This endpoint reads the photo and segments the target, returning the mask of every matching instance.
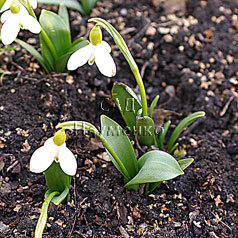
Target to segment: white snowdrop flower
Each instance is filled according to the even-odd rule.
[[[2,15],[1,18],[1,22],[3,23],[1,31],[1,39],[3,43],[3,44],[7,45],[12,43],[16,38],[21,28],[26,29],[36,34],[40,33],[41,29],[41,27],[39,23],[35,18],[31,16],[23,5],[18,2],[18,0],[12,0],[10,6],[10,10],[5,11]],[[4,7],[7,2],[8,4],[8,0],[7,0],[3,7]]]
[[[67,66],[68,70],[74,70],[82,66],[88,62],[89,65],[91,65],[95,62],[100,72],[104,75],[108,77],[111,77],[115,76],[116,72],[116,66],[113,59],[110,54],[111,50],[110,46],[107,42],[103,41],[102,40],[102,33],[100,27],[96,25],[91,31],[90,34],[90,41],[88,45],[78,50],[71,55],[68,61]]]
[[[37,173],[39,173],[43,172],[49,168],[54,161],[60,164],[60,166],[64,173],[73,176],[76,174],[77,166],[76,158],[75,157],[71,151],[67,148],[65,142],[66,139],[65,132],[61,130],[56,133],[54,137],[49,138],[42,147],[38,148],[33,154],[30,161],[30,171]],[[62,137],[63,134],[63,139]]]

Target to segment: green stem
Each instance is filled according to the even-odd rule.
[[[145,89],[142,78],[141,77],[138,67],[134,69],[132,69],[132,71],[134,75],[139,88],[140,93],[141,97],[142,105],[142,113],[143,115],[141,116],[147,116],[147,102]]]
[[[59,194],[59,192],[52,192],[45,200],[42,206],[40,217],[39,217],[35,231],[35,238],[41,238],[46,224],[47,220],[48,207],[51,200],[52,200],[54,196]]]

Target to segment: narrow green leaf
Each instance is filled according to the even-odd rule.
[[[70,8],[79,12],[82,14],[84,14],[84,11],[81,5],[78,1],[79,0],[36,0],[39,2],[37,3],[45,4],[56,5],[60,5],[62,3],[68,8]]]
[[[56,60],[57,59],[63,55],[68,52],[71,47],[71,38],[70,33],[67,26],[62,18],[58,15],[52,12],[44,10],[43,9],[39,20],[44,32],[41,32],[42,37],[44,37],[44,41],[43,44],[47,44],[48,47]]]
[[[86,130],[91,132],[97,136],[100,137],[100,134],[96,127],[90,123],[83,121],[67,121],[69,122],[64,122],[57,125],[56,127],[57,129],[61,128],[68,129],[75,129]]]
[[[70,25],[68,12],[66,6],[62,3],[61,2],[58,12],[58,14],[64,21],[68,31],[70,32]]]
[[[40,217],[39,217],[35,231],[35,237],[37,238],[41,238],[47,221],[48,213],[47,215],[48,211],[48,207],[50,202],[54,197],[55,196],[59,194],[59,192],[55,191],[57,192],[54,192],[50,193],[46,199],[45,200],[42,206]]]
[[[90,13],[93,8],[96,4],[98,0],[85,0],[88,2],[88,6],[89,12]]]
[[[177,161],[182,170],[185,170],[194,160],[191,158],[187,158],[189,159],[184,159]],[[162,182],[157,182],[155,183],[150,183],[149,186],[149,190],[151,194]]]
[[[0,11],[1,9],[6,1],[7,0],[1,0],[0,3]]]
[[[35,57],[45,70],[48,74],[49,73],[51,72],[50,65],[48,65],[48,64],[44,57],[33,47],[27,43],[21,40],[17,39],[15,41],[21,46],[29,52],[29,53]]]
[[[42,28],[42,30],[40,34],[40,40],[41,52],[44,58],[50,66],[51,70],[51,72],[54,71],[55,61],[56,57],[57,58],[55,49],[52,43],[49,38],[46,34]]]
[[[145,145],[149,146],[154,145],[155,141],[155,135],[156,137],[155,130],[154,122],[151,117],[146,116],[142,117],[137,116],[136,127],[136,132],[137,138],[139,142],[141,145]]]
[[[117,82],[113,84],[112,92],[112,96],[114,101],[118,108],[121,113],[122,116],[132,135],[133,136],[135,135],[136,127],[136,119],[138,112],[142,107],[139,101],[139,100],[131,88],[130,88],[126,85],[122,83],[117,83]]]
[[[71,48],[78,44],[79,43],[83,41],[83,37],[81,37],[77,39],[71,44]]]
[[[174,144],[177,139],[183,130],[195,121],[201,117],[205,116],[205,112],[201,111],[200,111],[193,113],[182,120],[177,126],[174,130],[171,136],[170,137],[168,144],[167,149],[169,153],[172,153],[174,148]]]
[[[179,143],[178,142],[174,144],[171,150],[171,154],[174,152],[177,147],[178,147]]]
[[[168,121],[164,124],[164,125],[160,134],[159,139],[158,145],[159,149],[163,150],[161,149],[163,149],[164,140],[170,126],[171,122],[170,120]]]
[[[126,169],[129,175],[129,179],[133,178],[137,173],[138,169],[138,163],[135,154],[134,150],[128,137],[125,132],[121,127],[121,126],[111,119],[102,114],[101,119],[101,124],[102,136],[105,138],[109,145],[119,158],[122,163]],[[122,170],[117,162],[113,156],[108,152],[112,160],[112,161],[119,171],[123,174]]]
[[[159,99],[159,95],[157,95],[152,102],[149,110],[149,115],[152,119],[152,115],[155,107],[156,106]]]
[[[178,176],[183,174],[183,172],[178,163],[171,155],[165,152],[157,150],[153,150],[148,152],[141,157],[138,161],[140,170],[134,178],[128,182],[125,186],[126,187],[130,185],[142,183],[148,183],[159,182],[172,179]]]
[[[149,190],[148,188],[149,193],[152,193],[162,182],[163,181],[159,181],[161,182],[149,183]]]
[[[65,187],[64,191],[59,195],[52,197],[54,198],[50,201],[52,202],[56,205],[58,205],[62,203],[70,202],[69,187]]]

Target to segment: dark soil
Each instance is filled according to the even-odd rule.
[[[168,15],[163,7],[154,1],[143,0],[139,1],[104,1],[98,2],[91,15],[106,18],[121,32],[129,46],[142,72],[150,103],[158,93],[160,97],[160,108],[177,112],[182,116],[172,116],[173,124],[177,124],[182,118],[192,112],[202,110],[206,111],[206,118],[201,120],[180,139],[180,144],[187,152],[186,157],[193,157],[195,161],[186,171],[184,175],[163,184],[147,197],[140,193],[124,190],[123,185],[123,178],[110,162],[99,157],[105,150],[88,144],[91,139],[82,137],[80,133],[68,132],[67,146],[78,156],[78,171],[73,180],[70,192],[72,200],[70,204],[57,206],[50,204],[48,220],[43,237],[196,237],[238,237],[237,199],[238,189],[238,89],[238,2],[221,0],[196,1],[189,0],[182,14],[179,10],[176,14]],[[2,55],[0,61],[1,71],[9,71],[11,75],[5,75],[0,89],[0,159],[6,164],[0,174],[1,187],[0,192],[0,227],[1,237],[33,237],[34,231],[47,187],[46,187],[43,174],[34,174],[29,171],[29,161],[32,154],[46,139],[52,136],[58,123],[67,120],[86,120],[98,126],[101,114],[106,114],[124,126],[117,109],[111,103],[111,89],[114,81],[124,82],[138,92],[134,78],[122,54],[113,45],[113,53],[117,66],[117,75],[111,79],[102,76],[96,67],[86,65],[68,75],[60,74],[46,75],[35,59],[14,43],[17,48]],[[86,24],[88,18],[81,18],[79,13],[71,12],[73,38],[81,35],[86,36],[89,31]],[[38,37],[22,31],[19,37],[39,45]],[[167,91],[172,88],[175,92],[170,97]],[[113,44],[107,33],[104,38]]]

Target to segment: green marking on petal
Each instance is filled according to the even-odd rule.
[[[94,62],[95,60],[95,56],[93,59],[89,61],[89,63],[91,66]]]

